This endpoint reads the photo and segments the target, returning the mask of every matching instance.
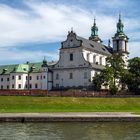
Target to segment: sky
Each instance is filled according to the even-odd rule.
[[[99,36],[103,41],[104,44],[107,45],[108,39],[112,38],[116,32],[116,24],[118,21],[118,16],[120,12],[122,16],[122,20],[124,24],[124,30],[125,34],[129,37],[129,51],[130,53],[129,58],[140,57],[140,10],[139,6],[140,4],[140,0],[76,0],[19,0],[0,0],[0,65],[9,64],[25,63],[27,61],[34,62],[38,62],[42,61],[44,57],[49,61],[55,60],[59,60],[59,50],[61,46],[61,42],[65,40],[69,31],[73,28],[74,32],[79,36],[87,38],[90,36],[94,18],[96,18],[96,22],[99,30]]]

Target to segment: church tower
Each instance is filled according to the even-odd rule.
[[[121,15],[119,13],[119,19],[117,25],[117,32],[114,36],[113,38],[112,36],[113,44],[113,53],[118,53],[122,54],[123,58],[124,61],[126,66],[127,66],[128,54],[129,54],[128,49],[128,41],[129,39],[125,34],[123,30],[124,25],[123,24],[121,19]]]
[[[91,28],[91,36],[89,37],[89,41],[90,40],[101,43],[102,41],[98,36],[98,27],[96,25],[96,19],[94,19],[94,23],[92,27]]]

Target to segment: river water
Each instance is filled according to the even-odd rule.
[[[91,122],[89,123],[85,122],[79,123],[81,122],[63,123],[58,123],[54,122],[56,123],[0,123],[0,140],[140,140],[140,122],[119,122],[121,123],[115,122],[101,122],[97,123]]]

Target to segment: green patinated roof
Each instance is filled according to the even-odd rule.
[[[0,66],[0,74],[8,74],[12,72],[14,72],[15,68],[19,67],[17,66],[19,65],[2,65],[4,66]]]
[[[40,62],[36,63],[28,63],[22,64],[8,65],[0,65],[0,74],[4,74],[17,73],[28,73],[29,71],[32,72],[41,72],[41,70],[43,62]],[[57,63],[55,62],[47,62],[48,67],[50,67],[54,65],[55,64]]]

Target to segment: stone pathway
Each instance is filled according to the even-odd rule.
[[[108,121],[106,122],[113,121],[128,121],[126,122],[133,121],[139,121],[140,123],[140,115],[133,114],[130,112],[79,112],[77,113],[0,113],[0,122],[63,122],[80,121],[85,122],[89,121],[91,122]]]

